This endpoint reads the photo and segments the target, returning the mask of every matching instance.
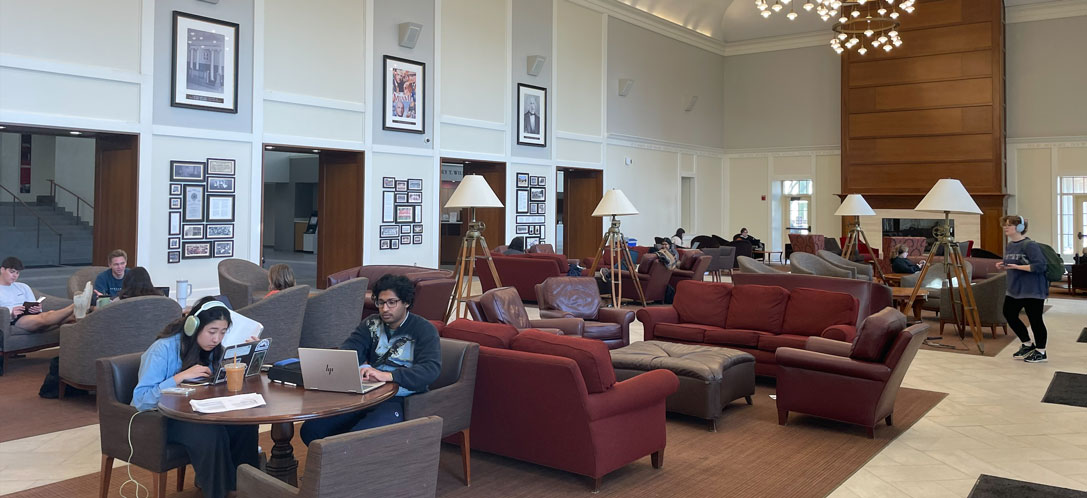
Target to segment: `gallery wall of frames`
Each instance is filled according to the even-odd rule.
[[[423,244],[423,179],[388,177],[383,177],[382,182],[382,223],[379,227],[379,250],[398,250],[402,246]]]
[[[526,173],[516,173],[516,212],[515,235],[525,237],[525,243],[524,247],[528,248],[540,243],[546,243],[546,231],[545,227],[546,221],[546,176],[533,176]]]
[[[179,263],[182,259],[229,258],[234,256],[235,186],[235,159],[208,158],[204,161],[190,161],[180,160],[170,161],[169,206],[169,219],[167,263]]]

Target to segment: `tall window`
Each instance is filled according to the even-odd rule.
[[[1081,252],[1087,245],[1087,201],[1087,176],[1064,176],[1058,178],[1058,242],[1062,255],[1071,255],[1077,252]]]
[[[784,180],[782,184],[782,196],[786,218],[786,234],[791,233],[807,234],[810,230],[811,224],[810,213],[812,186],[812,180]]]

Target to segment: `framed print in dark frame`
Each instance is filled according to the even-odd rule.
[[[175,250],[180,249],[181,239],[178,237],[170,237],[168,240],[168,249]]]
[[[193,182],[203,182],[205,178],[204,168],[206,164],[202,162],[186,161],[170,161],[170,181]]]
[[[235,193],[235,177],[229,177],[207,176],[207,188],[206,192],[211,193]]]
[[[176,210],[181,209],[182,205],[182,201],[181,197],[169,197],[169,209]]]
[[[529,187],[529,173],[516,173],[516,187]]]
[[[207,158],[207,175],[222,175],[233,176],[235,173],[235,159]]]
[[[425,96],[426,80],[425,63],[384,55],[383,86],[383,129],[387,130],[417,133],[425,133],[425,117],[426,107]]]
[[[420,245],[423,243],[421,234],[417,234],[412,236],[413,240],[412,241],[413,244]]]
[[[220,195],[211,194],[206,195],[207,201],[207,221],[212,222],[212,221],[231,222],[235,221],[235,197],[232,195]]]
[[[517,91],[518,108],[517,115],[517,144],[529,146],[546,147],[547,119],[546,115],[547,107],[547,89],[518,82]]]
[[[199,241],[197,242],[184,242],[182,245],[182,255],[183,259],[196,259],[211,258],[211,241]]]
[[[171,183],[170,186],[170,195],[179,196],[182,194],[182,189],[181,184],[175,183]]]
[[[186,222],[198,222],[204,220],[204,184],[197,185],[183,185],[184,195],[183,201],[184,205],[182,219]]]
[[[229,258],[234,256],[233,246],[235,242],[232,240],[213,241],[213,257],[218,258]]]
[[[168,255],[167,262],[172,264],[173,263],[179,263],[181,258],[181,251],[168,251]]]
[[[171,106],[230,113],[238,113],[238,90],[239,24],[175,11],[173,15],[171,98]]]
[[[423,181],[422,179],[412,179],[408,178],[408,191],[415,191],[420,192],[422,191]]]
[[[168,235],[174,236],[181,234],[181,211],[169,211],[168,231]]]
[[[234,225],[230,223],[226,223],[224,224],[207,224],[205,228],[205,238],[210,239],[230,239],[234,237]]]
[[[187,240],[198,239],[204,239],[204,224],[182,224],[182,238]]]
[[[399,230],[397,225],[381,225],[379,230],[379,237],[383,238],[394,237],[399,236]]]
[[[382,182],[383,180],[383,188],[389,189],[393,189],[395,186],[395,178],[393,177],[383,177]]]

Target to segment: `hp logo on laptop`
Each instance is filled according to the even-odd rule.
[[[326,372],[330,377],[333,372],[334,369],[330,366],[331,365],[326,364]]]

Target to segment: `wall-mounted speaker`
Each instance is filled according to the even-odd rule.
[[[632,89],[634,83],[634,79],[619,79],[618,86],[618,96],[627,96]]]
[[[412,49],[416,46],[422,28],[422,24],[411,22],[405,22],[400,24],[399,25],[399,46]]]
[[[694,108],[698,100],[698,96],[690,96],[684,98],[683,102],[684,106],[684,112],[690,112]]]
[[[531,55],[527,57],[527,73],[531,76],[538,76],[542,70],[547,58],[543,56],[537,55]]]

